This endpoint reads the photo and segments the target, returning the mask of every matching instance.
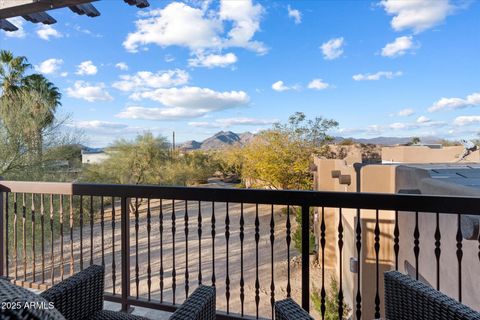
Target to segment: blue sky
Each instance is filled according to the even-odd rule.
[[[102,14],[96,18],[79,16],[65,8],[48,12],[59,22],[51,26],[36,25],[19,18],[10,19],[20,30],[13,33],[0,32],[0,47],[26,56],[38,72],[42,72],[61,89],[63,96],[60,112],[69,118],[66,128],[84,133],[85,144],[102,147],[118,138],[130,138],[146,130],[168,136],[175,130],[178,141],[201,140],[220,130],[255,132],[268,127],[275,121],[286,121],[294,111],[302,111],[310,117],[321,116],[337,120],[341,126],[331,134],[355,137],[433,135],[451,139],[475,137],[480,130],[480,2],[444,0],[331,1],[251,1],[243,0],[173,2],[150,0],[151,6],[145,10],[131,7],[121,1],[106,0],[93,3]]]

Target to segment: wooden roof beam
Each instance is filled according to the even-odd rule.
[[[0,19],[10,18],[17,16],[26,16],[31,14],[60,8],[73,6],[93,2],[98,0],[0,0]]]
[[[148,0],[125,0],[123,1],[130,5],[134,5],[139,8],[145,8],[149,6],[149,4]]]
[[[8,21],[4,19],[0,19],[0,29],[10,32],[17,31],[18,29],[17,27]]]

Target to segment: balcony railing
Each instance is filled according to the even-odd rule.
[[[468,197],[449,197],[395,194],[343,193],[328,192],[198,188],[70,183],[50,183],[1,181],[0,186],[1,198],[0,231],[0,274],[12,278],[17,284],[44,289],[93,263],[106,266],[106,300],[120,303],[125,312],[133,305],[172,312],[200,283],[216,286],[219,319],[272,317],[274,300],[295,297],[305,310],[310,310],[310,254],[309,250],[310,208],[317,209],[320,228],[319,250],[322,279],[320,288],[322,317],[326,309],[325,264],[329,259],[338,259],[339,269],[338,313],[343,314],[344,260],[342,253],[347,243],[353,247],[358,257],[362,257],[362,236],[366,237],[360,218],[365,210],[374,210],[374,261],[377,270],[374,279],[375,301],[371,306],[362,300],[359,276],[355,302],[355,317],[360,319],[365,308],[375,309],[375,316],[380,316],[380,300],[379,284],[382,280],[379,268],[379,252],[383,244],[379,224],[386,210],[394,213],[392,241],[394,256],[394,268],[398,269],[401,238],[411,243],[417,279],[421,261],[420,241],[434,242],[438,288],[440,284],[440,260],[444,246],[456,247],[456,262],[451,261],[448,267],[458,275],[458,299],[462,299],[462,278],[463,240],[460,219],[462,215],[479,215],[480,199]],[[440,213],[458,218],[456,243],[443,244],[438,217]],[[419,213],[437,217],[435,239],[422,238],[418,222]],[[301,251],[297,252],[293,245],[293,237],[296,221],[291,208],[301,209]],[[336,208],[335,244],[328,243],[326,230],[335,222],[326,220],[324,211],[329,208]],[[399,214],[412,216],[415,222],[413,234],[402,233],[399,227]],[[354,237],[346,238],[342,217],[352,213],[356,215]],[[301,277],[293,277],[293,258],[301,260]],[[328,245],[336,246],[337,258],[324,256]]]

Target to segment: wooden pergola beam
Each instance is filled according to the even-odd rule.
[[[14,17],[19,16],[24,16],[35,13],[66,7],[84,4],[93,2],[98,0],[0,0],[0,20],[2,19]]]

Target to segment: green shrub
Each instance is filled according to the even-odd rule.
[[[336,278],[332,276],[330,282],[330,286],[326,293],[325,302],[325,320],[339,320],[338,311],[338,306],[339,308],[338,299],[338,284]],[[311,297],[314,308],[321,315],[321,295],[320,290],[314,288]],[[347,319],[351,311],[350,307],[347,303],[343,302],[343,309],[342,320]]]
[[[302,227],[301,229],[302,221],[302,212],[301,207],[290,207],[290,214],[295,216],[295,218],[297,225],[293,232],[292,239],[295,247],[300,253],[302,249]],[[315,249],[315,238],[313,230],[313,223],[314,209],[310,207],[310,218],[309,241],[309,251],[311,255]],[[287,214],[287,210],[286,207],[283,211],[284,214]]]

